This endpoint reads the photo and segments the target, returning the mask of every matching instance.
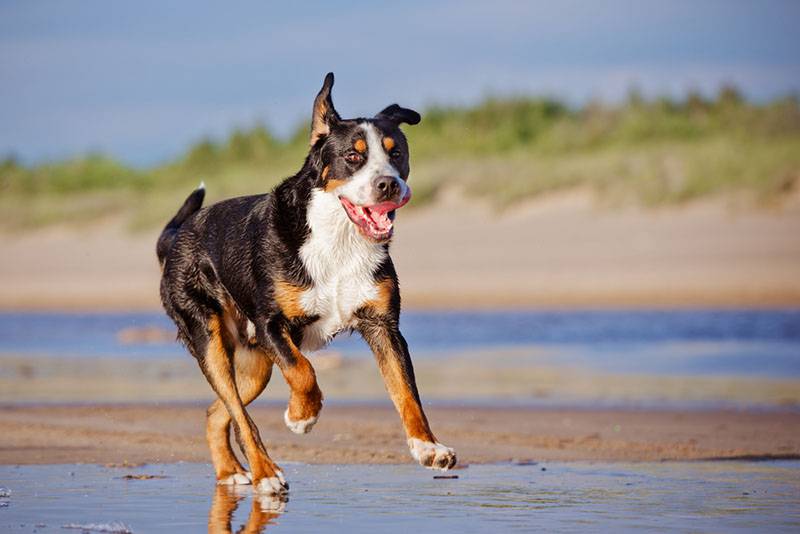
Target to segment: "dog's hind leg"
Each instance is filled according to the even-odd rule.
[[[250,473],[245,470],[237,459],[230,445],[230,429],[231,417],[225,405],[221,399],[216,399],[208,409],[207,428],[207,438],[218,483],[224,485],[251,484]],[[242,401],[245,406],[258,397],[268,383],[272,372],[272,357],[260,350],[248,348],[238,345],[234,357],[235,381],[237,390]]]
[[[224,329],[219,315],[214,314],[208,318],[205,347],[198,360],[205,375],[229,413],[239,442],[245,451],[256,491],[275,494],[287,491],[288,487],[281,471],[269,457],[263,444],[256,426],[245,409],[245,404],[237,388],[234,361],[235,343]],[[192,351],[200,354],[199,347],[195,346]],[[254,385],[260,386],[257,380]]]
[[[207,411],[206,435],[217,480],[218,485],[243,485],[251,483],[246,471],[234,454],[230,445],[230,415],[221,399],[216,399],[209,407]]]

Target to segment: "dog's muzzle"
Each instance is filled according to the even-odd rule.
[[[369,206],[356,205],[344,196],[339,197],[341,203],[350,219],[364,235],[376,241],[386,241],[393,235],[393,222],[395,214],[395,210],[405,205],[411,199],[411,190],[406,186],[406,193],[404,197],[396,200],[385,200]],[[401,186],[397,185],[398,191]]]

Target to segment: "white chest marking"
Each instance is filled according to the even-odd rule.
[[[353,325],[353,313],[367,301],[376,298],[377,292],[373,279],[374,273],[388,255],[382,246],[370,241],[361,234],[347,216],[336,195],[315,189],[308,207],[307,221],[311,231],[309,238],[300,250],[300,258],[313,281],[313,286],[301,295],[301,304],[307,314],[318,315],[320,319],[305,329],[301,350],[316,350],[322,347],[337,333]]]

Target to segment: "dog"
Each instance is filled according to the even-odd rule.
[[[411,454],[424,467],[446,470],[457,464],[454,450],[439,443],[432,432],[421,404],[407,344],[399,329],[400,299],[398,278],[389,253],[396,211],[409,201],[409,147],[400,125],[420,123],[419,113],[392,103],[372,118],[341,119],[332,102],[333,73],[328,73],[313,105],[309,152],[300,171],[274,188],[270,193],[229,199],[201,209],[205,193],[204,185],[192,192],[158,238],[157,255],[162,268],[160,291],[164,309],[177,326],[179,339],[193,356],[218,397],[208,408],[206,430],[217,481],[219,485],[252,485],[259,494],[284,494],[289,486],[280,468],[272,461],[246,408],[266,387],[275,363],[289,386],[290,395],[284,419],[291,432],[308,433],[318,419],[323,399],[313,367],[302,351],[318,350],[342,331],[359,332],[373,351],[392,402],[401,416]],[[246,471],[232,451],[229,438],[231,424],[250,469]]]

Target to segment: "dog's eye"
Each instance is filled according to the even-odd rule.
[[[363,156],[357,152],[350,152],[345,155],[345,159],[348,163],[355,164],[359,163],[363,160]]]
[[[393,159],[399,159],[401,156],[402,155],[400,151],[396,150],[394,150],[390,153],[390,157]]]

